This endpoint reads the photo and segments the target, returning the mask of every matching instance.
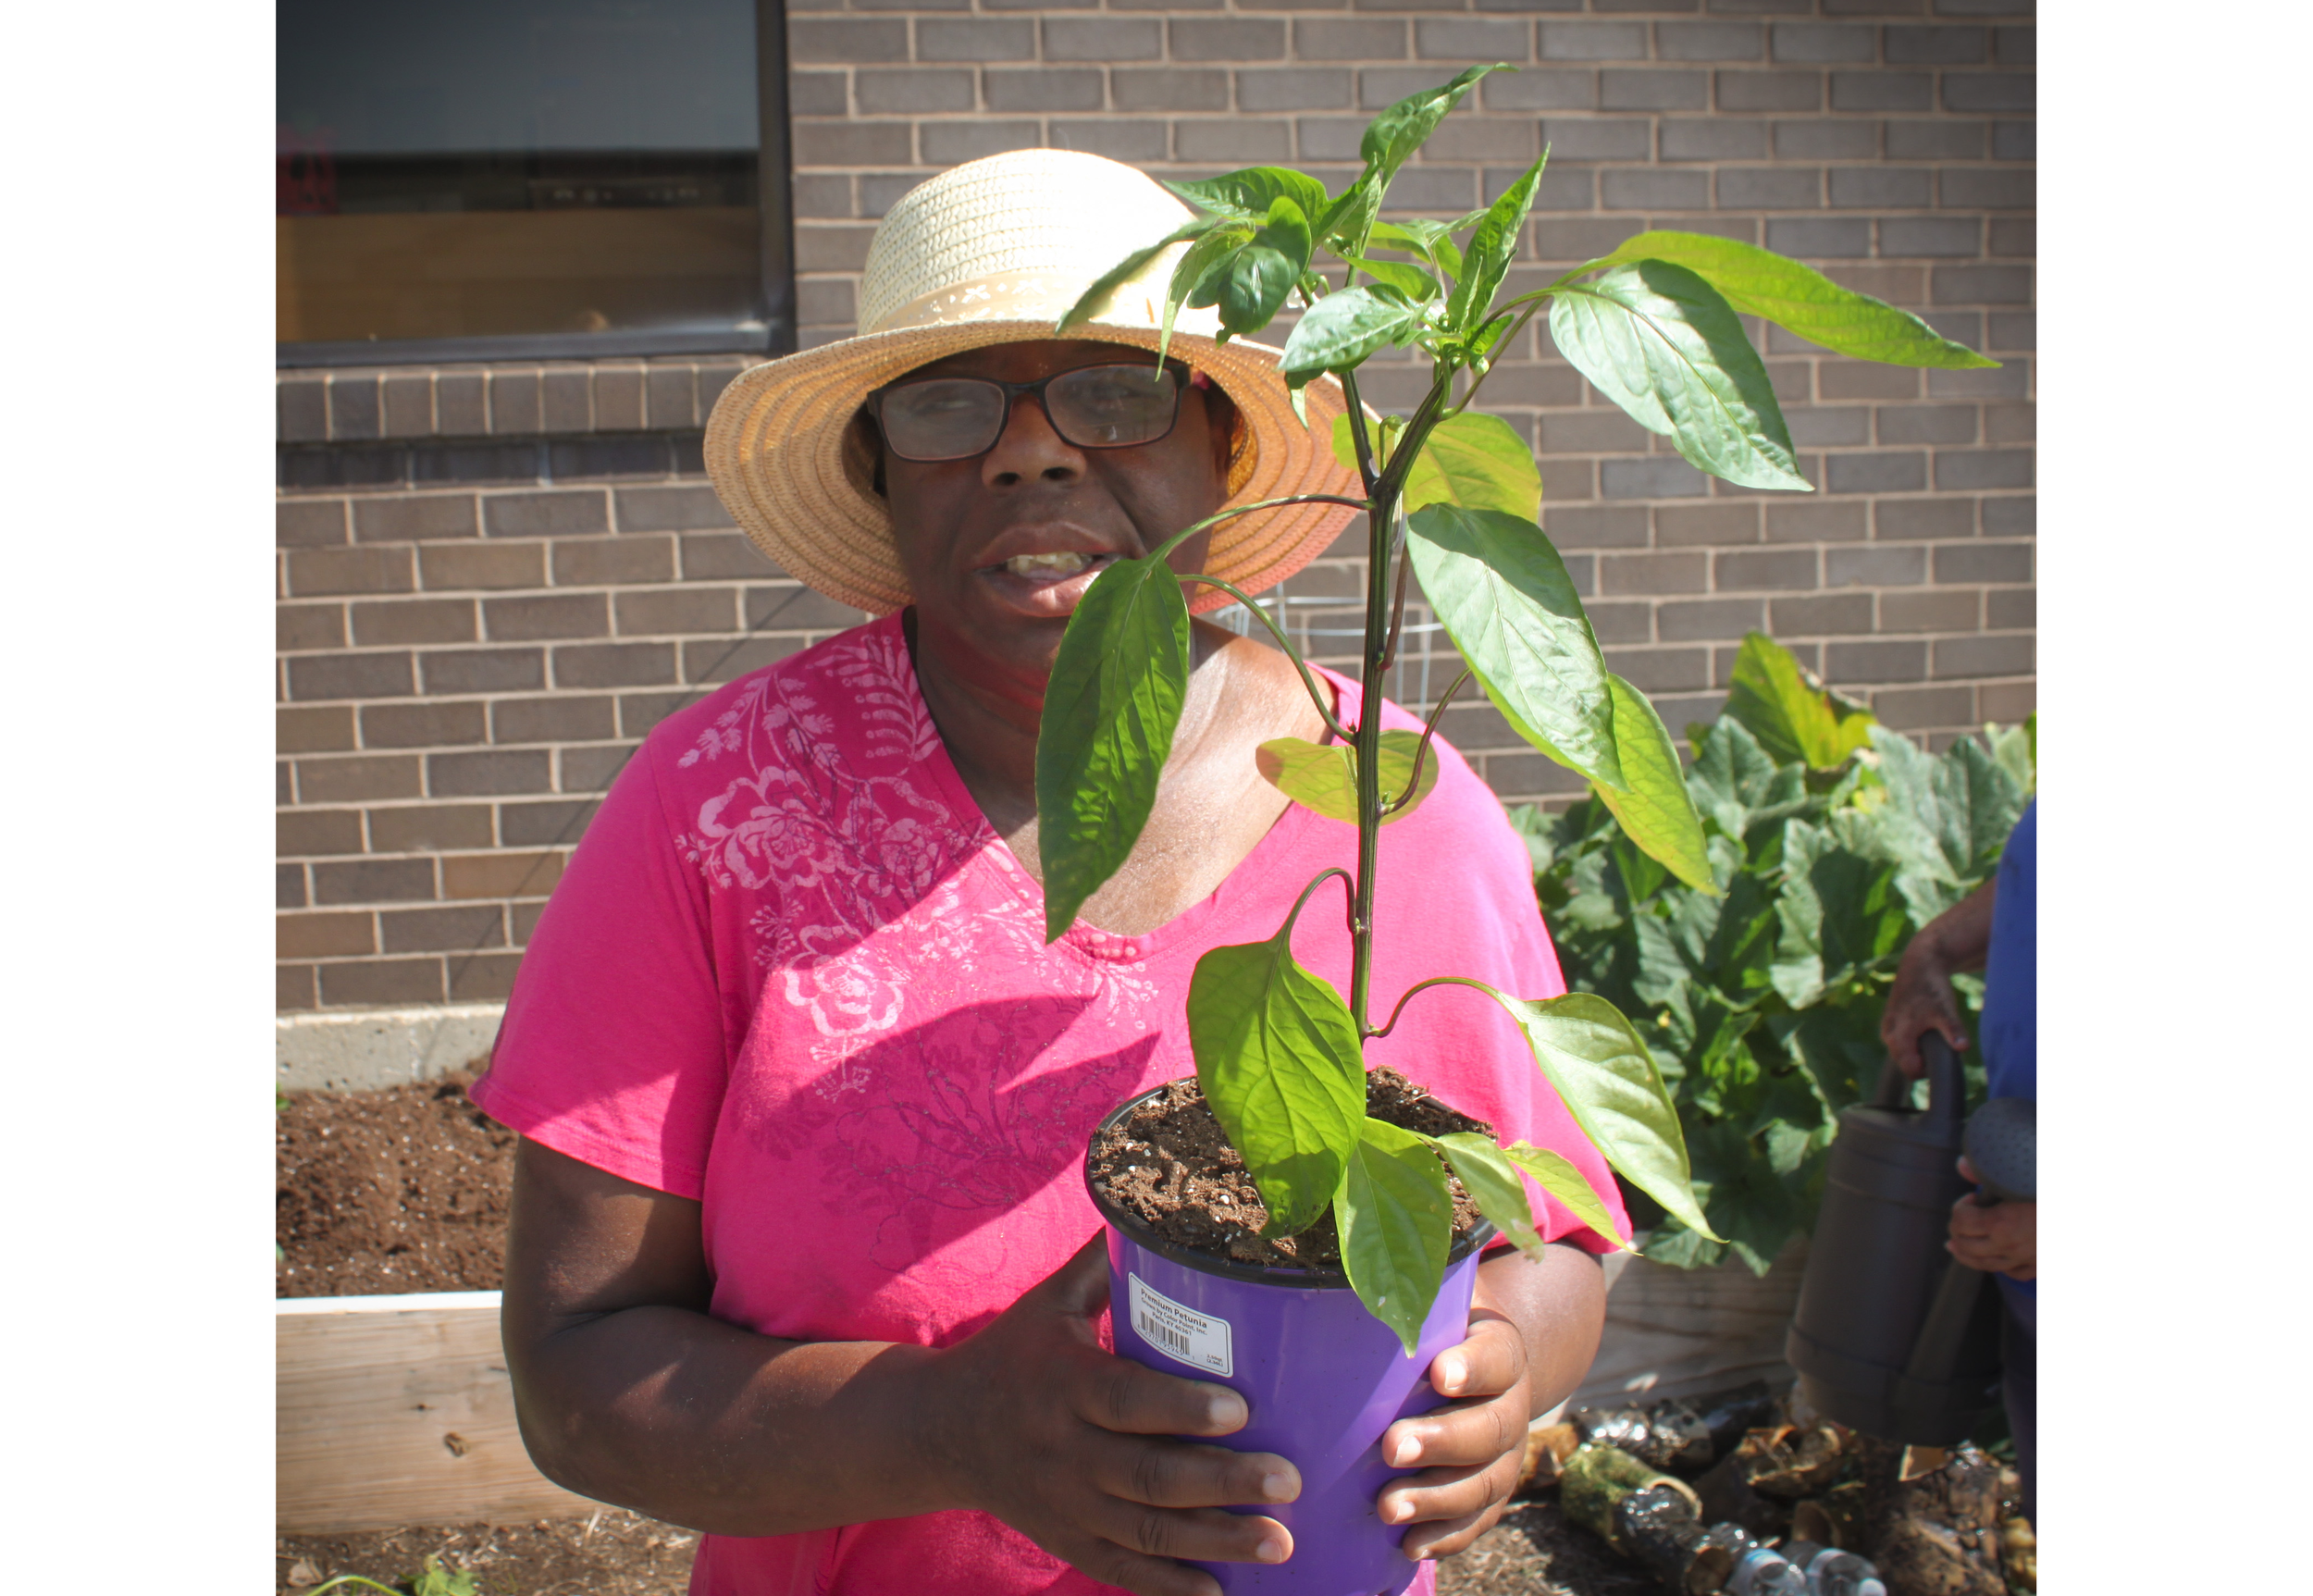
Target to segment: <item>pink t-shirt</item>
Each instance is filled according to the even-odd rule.
[[[1041,891],[979,813],[928,716],[897,615],[859,627],[732,684],[659,724],[615,783],[537,927],[477,1102],[525,1136],[625,1179],[699,1202],[716,1317],[772,1337],[949,1344],[970,1336],[1067,1259],[1100,1225],[1080,1175],[1088,1135],[1107,1110],[1142,1089],[1194,1072],[1183,1008],[1195,959],[1211,946],[1268,939],[1307,882],[1329,865],[1354,866],[1355,828],[1293,806],[1214,895],[1146,936],[1115,935],[1083,922],[1045,946]],[[1565,989],[1532,895],[1528,857],[1489,790],[1441,743],[1441,776],[1422,807],[1384,831],[1377,897],[1376,1015],[1421,977],[1462,973],[1530,998]],[[921,1596],[1107,1592],[986,1514],[951,1512],[769,1539],[703,1537],[690,1588],[695,1596]],[[1438,988],[1416,999],[1395,1032],[1368,1049],[1455,1106],[1573,1159],[1613,1204],[1613,1182],[1498,1006],[1467,988]],[[1314,896],[1295,932],[1296,957],[1346,994],[1351,952],[1339,882]],[[1546,1234],[1607,1244],[1534,1187]],[[1358,687],[1329,672],[1344,722],[1357,715]],[[1385,725],[1416,724],[1385,703]]]

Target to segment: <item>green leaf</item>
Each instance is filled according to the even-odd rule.
[[[1163,561],[1150,556],[1114,563],[1095,578],[1067,624],[1042,711],[1037,749],[1038,843],[1044,872],[1047,943],[1067,932],[1082,904],[1127,859],[1147,820],[1183,702],[1190,665],[1189,620],[1178,576]]]
[[[1615,1243],[1620,1250],[1637,1252],[1630,1236],[1615,1224],[1610,1210],[1573,1162],[1552,1149],[1537,1147],[1520,1140],[1503,1150],[1507,1160],[1532,1175],[1549,1194],[1556,1198],[1590,1230]]]
[[[1472,982],[1490,993],[1519,1024],[1540,1069],[1585,1133],[1620,1174],[1691,1228],[1712,1234],[1689,1186],[1688,1160],[1678,1116],[1648,1048],[1622,1014],[1602,996],[1577,992],[1549,1000],[1516,999]]]
[[[1219,291],[1218,302],[1222,324],[1229,332],[1242,336],[1260,331],[1275,316],[1308,263],[1311,246],[1310,228],[1304,211],[1290,198],[1281,195],[1272,202],[1265,223],[1233,258]]]
[[[1377,261],[1354,254],[1344,254],[1341,257],[1352,266],[1404,294],[1413,301],[1426,303],[1434,299],[1439,291],[1439,280],[1429,272],[1408,263]]]
[[[1241,220],[1263,221],[1268,217],[1277,198],[1289,199],[1305,217],[1318,217],[1332,204],[1322,182],[1296,170],[1275,167],[1258,167],[1238,170],[1207,179],[1183,182],[1165,181],[1164,186],[1181,198],[1210,212]]]
[[[1371,236],[1374,243],[1417,253],[1430,254],[1453,233],[1471,228],[1485,217],[1490,207],[1479,207],[1451,222],[1426,218],[1410,218],[1395,223],[1377,223]]]
[[[1348,370],[1383,345],[1400,342],[1422,322],[1422,306],[1393,287],[1358,285],[1326,295],[1299,320],[1288,339],[1280,364],[1288,377],[1302,376],[1305,381],[1322,372]]]
[[[1521,726],[1540,735],[1571,767],[1610,786],[1625,786],[1614,742],[1614,711],[1604,662],[1565,564],[1535,522],[1498,511],[1433,502],[1410,516],[1407,555],[1432,609],[1487,693]]]
[[[1725,239],[1676,231],[1652,231],[1632,237],[1595,266],[1652,259],[1672,262],[1705,278],[1738,312],[1761,317],[1827,349],[1859,358],[1902,365],[1949,368],[1992,367],[1999,364],[1936,334],[1918,317],[1873,297],[1845,290],[1811,267],[1755,246]]]
[[[1701,469],[1749,488],[1812,491],[1797,467],[1788,433],[1763,365],[1727,303],[1707,281],[1685,267],[1655,260],[1615,267],[1593,283],[1568,285],[1551,302],[1550,323],[1553,340],[1571,363],[1643,427],[1670,438],[1680,454]]]
[[[1776,906],[1782,930],[1770,976],[1776,991],[1795,1009],[1807,1009],[1824,996],[1827,988],[1855,978],[1862,971],[1891,961],[1910,930],[1894,886],[1895,867],[1839,847],[1828,833],[1802,820],[1792,819],[1784,830],[1784,886]]]
[[[1374,228],[1386,184],[1369,169],[1328,205],[1313,225],[1313,235],[1319,243],[1362,254],[1367,247],[1367,239]]]
[[[1333,1202],[1345,1268],[1354,1290],[1369,1311],[1397,1334],[1409,1358],[1416,1352],[1421,1330],[1441,1283],[1452,1243],[1453,1211],[1444,1168],[1425,1137],[1369,1117],[1362,1120],[1342,1186]]]
[[[1492,510],[1538,523],[1542,482],[1530,448],[1515,428],[1496,415],[1466,412],[1445,418],[1433,428],[1406,476],[1402,504],[1408,514],[1433,503],[1451,503],[1472,509]]]
[[[1592,789],[1606,805],[1632,841],[1685,884],[1701,893],[1716,896],[1719,890],[1711,869],[1701,819],[1687,786],[1684,769],[1665,727],[1643,693],[1622,678],[1610,674],[1614,738],[1619,770],[1627,785],[1621,790],[1595,781]]]
[[[1290,922],[1270,941],[1211,948],[1196,962],[1187,1000],[1188,1027],[1200,1085],[1225,1133],[1243,1157],[1270,1213],[1265,1235],[1295,1234],[1321,1215],[1339,1189],[1365,1113],[1366,1084],[1355,1023],[1334,987],[1293,959]]]
[[[1875,718],[1861,707],[1838,699],[1810,675],[1793,654],[1755,630],[1745,636],[1736,659],[1725,712],[1743,724],[1758,739],[1762,749],[1779,761],[1801,761],[1812,769],[1826,770],[1841,767],[1856,750],[1868,746]]]
[[[1985,728],[1985,736],[1995,761],[2005,771],[2019,791],[2028,798],[2036,787],[2036,761],[2033,724],[2029,719],[2024,724],[2004,727],[1990,723]]]
[[[1362,135],[1360,155],[1370,171],[1384,186],[1401,166],[1482,78],[1494,70],[1510,69],[1504,62],[1470,68],[1445,84],[1407,96],[1380,112]]]
[[[1205,308],[1216,304],[1233,256],[1253,235],[1253,228],[1233,222],[1212,227],[1195,239],[1176,265],[1166,293],[1158,354],[1159,361],[1166,358],[1178,311],[1184,303],[1193,308]]]
[[[1132,253],[1095,281],[1054,327],[1056,338],[1094,318],[1107,306],[1116,289],[1137,276],[1166,249],[1207,231],[1213,225],[1211,217],[1198,217],[1186,221],[1159,241]],[[1166,314],[1168,342],[1173,307],[1177,302],[1169,299]]]
[[[1822,806],[1822,800],[1807,792],[1803,764],[1775,761],[1740,721],[1724,716],[1704,734],[1688,774],[1688,789],[1700,813],[1715,822],[1722,835],[1739,843],[1757,826]]]
[[[1338,743],[1320,745],[1293,736],[1266,741],[1256,749],[1256,765],[1263,778],[1300,804],[1328,818],[1357,823],[1356,760],[1354,747]],[[1419,734],[1405,730],[1385,730],[1379,735],[1379,788],[1383,803],[1393,801],[1411,777]],[[1384,825],[1413,812],[1434,787],[1440,772],[1436,747],[1422,758],[1422,779],[1409,803],[1380,817]]]
[[[1466,333],[1484,318],[1513,259],[1548,156],[1547,152],[1491,205],[1478,225],[1465,255],[1465,265],[1448,302],[1447,326],[1454,332]]]
[[[1538,1257],[1545,1244],[1538,1233],[1529,1197],[1504,1150],[1484,1134],[1465,1132],[1423,1139],[1444,1157],[1485,1217],[1522,1251]]]

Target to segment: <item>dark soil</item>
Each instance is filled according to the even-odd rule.
[[[1621,1558],[1595,1537],[1567,1523],[1553,1495],[1544,1500],[1516,1501],[1495,1527],[1461,1554],[1438,1562],[1437,1596],[1661,1596],[1661,1586],[1635,1565]]]
[[[416,1084],[361,1094],[308,1093],[291,1095],[277,1124],[277,1295],[297,1297],[501,1289],[515,1134],[489,1119],[465,1096],[472,1076],[462,1071]]]
[[[1091,1163],[1094,1178],[1110,1199],[1145,1222],[1167,1242],[1243,1263],[1287,1268],[1340,1269],[1339,1236],[1330,1212],[1297,1235],[1271,1239],[1259,1234],[1269,1216],[1255,1185],[1193,1079],[1177,1080],[1115,1126],[1095,1135]],[[1390,1069],[1367,1072],[1367,1115],[1431,1136],[1471,1131],[1491,1136],[1492,1126],[1454,1110]],[[1457,1239],[1476,1228],[1481,1217],[1461,1182],[1449,1172]]]
[[[473,1571],[479,1596],[681,1596],[686,1590],[698,1533],[607,1505],[591,1516],[518,1527],[464,1526],[277,1538],[276,1591],[296,1593],[340,1574],[356,1574],[407,1591],[431,1554],[445,1572]]]

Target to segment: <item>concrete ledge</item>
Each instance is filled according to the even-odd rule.
[[[283,1090],[363,1091],[404,1084],[431,1078],[488,1059],[505,1006],[494,1003],[328,1011],[277,1016],[277,1088]]]

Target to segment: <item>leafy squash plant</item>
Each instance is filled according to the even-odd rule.
[[[1715,724],[1687,728],[1694,757],[1685,786],[1702,820],[1713,891],[1680,881],[1640,849],[1606,805],[1587,798],[1554,817],[1528,807],[1512,814],[1536,859],[1538,894],[1570,984],[1653,1020],[1640,1030],[1677,1107],[1695,1193],[1711,1230],[1674,1213],[1660,1220],[1647,1252],[1656,1261],[1694,1268],[1717,1263],[1729,1249],[1762,1274],[1791,1234],[1811,1226],[1839,1110],[1873,1090],[1886,1058],[1878,1029],[1898,961],[1913,934],[1988,878],[2036,783],[2036,721],[1961,739],[1935,756],[1821,686],[1787,650],[1752,632],[1738,650],[1725,711]],[[1981,1006],[1981,978],[1960,977],[1963,1019]],[[1980,1099],[1982,1069],[1973,1049],[1965,1055]]]
[[[1616,1007],[1591,992],[1530,1000],[1449,972],[1414,985],[1377,1027],[1370,987],[1378,840],[1383,823],[1419,804],[1434,774],[1428,746],[1453,692],[1472,676],[1525,738],[1583,776],[1637,847],[1701,894],[1723,890],[1674,745],[1644,694],[1609,672],[1565,566],[1538,524],[1541,483],[1532,454],[1510,427],[1472,408],[1492,365],[1544,311],[1555,344],[1595,387],[1702,470],[1750,488],[1808,491],[1764,367],[1738,318],[1753,314],[1832,350],[1894,364],[1965,367],[1994,364],[1936,335],[1917,318],[1757,247],[1688,233],[1651,231],[1532,291],[1502,297],[1548,154],[1486,209],[1449,220],[1380,220],[1393,176],[1493,65],[1389,106],[1363,134],[1364,170],[1338,195],[1305,173],[1268,166],[1169,187],[1195,209],[1192,220],[1119,262],[1055,327],[1056,336],[1095,315],[1113,289],[1182,244],[1164,298],[1165,340],[1181,306],[1217,306],[1223,338],[1257,334],[1294,298],[1305,310],[1282,349],[1281,377],[1305,422],[1306,384],[1330,372],[1350,401],[1332,444],[1359,476],[1364,496],[1302,495],[1231,508],[1100,574],[1070,617],[1043,712],[1036,779],[1049,939],[1064,934],[1082,903],[1127,858],[1149,813],[1186,692],[1192,642],[1182,581],[1207,582],[1246,603],[1294,661],[1333,740],[1277,739],[1264,749],[1261,773],[1296,801],[1358,825],[1357,870],[1321,873],[1269,941],[1210,950],[1194,973],[1187,1016],[1201,1089],[1257,1184],[1276,1234],[1293,1234],[1332,1210],[1351,1285],[1411,1354],[1449,1259],[1452,1219],[1447,1164],[1506,1237],[1540,1248],[1522,1170],[1602,1233],[1616,1235],[1606,1207],[1571,1163],[1549,1150],[1466,1135],[1428,1138],[1366,1117],[1362,1048],[1429,986],[1475,986],[1513,1016],[1545,1077],[1614,1169],[1698,1234],[1716,1239],[1695,1198],[1678,1115],[1651,1051]],[[1180,542],[1235,514],[1312,501],[1352,504],[1368,516],[1369,587],[1361,659],[1367,712],[1347,728],[1282,630],[1242,592],[1216,577],[1179,577],[1165,562]],[[1398,645],[1409,570],[1468,665],[1418,735],[1382,732],[1377,711]],[[1293,959],[1290,934],[1308,898],[1333,874],[1348,885],[1354,953],[1348,998]],[[1383,347],[1416,350],[1429,364],[1429,390],[1405,418],[1370,416],[1358,398],[1357,369]]]

